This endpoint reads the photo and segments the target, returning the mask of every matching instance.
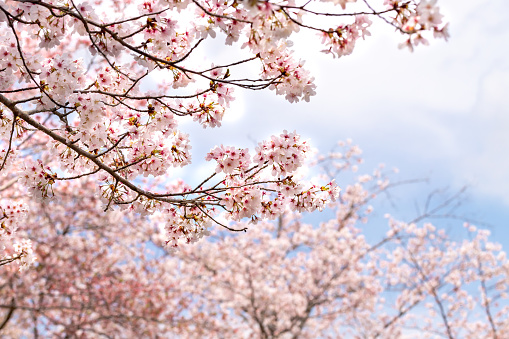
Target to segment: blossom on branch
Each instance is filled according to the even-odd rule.
[[[308,101],[317,93],[313,76],[291,48],[291,39],[304,30],[314,31],[322,36],[326,52],[338,57],[351,54],[358,39],[370,36],[370,22],[378,19],[394,27],[405,36],[409,47],[427,43],[427,36],[447,38],[447,25],[442,25],[442,17],[435,1],[370,3],[350,1],[330,1],[330,12],[319,12],[325,5],[318,2],[268,1],[163,0],[138,1],[72,1],[6,0],[0,4],[0,130],[0,171],[14,180],[19,179],[19,190],[39,199],[58,199],[57,189],[70,181],[92,177],[106,213],[119,207],[147,215],[162,213],[161,220],[166,220],[169,244],[173,247],[200,239],[213,224],[229,228],[227,222],[248,219],[254,222],[267,217],[276,218],[286,207],[298,211],[322,209],[337,198],[339,189],[333,180],[306,182],[295,174],[309,156],[309,145],[296,133],[283,132],[259,143],[253,154],[234,146],[214,146],[205,159],[217,161],[216,170],[194,187],[184,183],[170,187],[163,182],[171,176],[173,168],[191,166],[191,137],[181,131],[179,124],[187,117],[205,128],[219,128],[238,90],[269,90],[291,102]],[[222,60],[207,60],[198,65],[192,56],[204,50],[204,42],[223,34],[227,48],[244,49],[245,58]],[[254,74],[243,74],[243,65],[253,66]],[[314,24],[316,18],[330,18]]]

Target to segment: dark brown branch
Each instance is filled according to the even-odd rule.
[[[10,307],[8,308],[8,312],[5,318],[1,324],[0,325],[0,331],[5,327],[13,315],[16,308],[15,299],[13,298],[12,297]]]

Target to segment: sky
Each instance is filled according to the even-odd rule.
[[[482,226],[491,228],[494,239],[509,248],[509,59],[509,27],[506,23],[506,15],[509,11],[509,3],[502,0],[478,1],[438,0],[441,12],[450,26],[450,37],[448,41],[430,39],[430,46],[418,46],[414,52],[397,49],[403,37],[381,22],[375,21],[371,29],[372,36],[358,42],[352,55],[336,59],[321,53],[320,39],[314,34],[300,33],[292,38],[296,56],[306,61],[306,66],[316,78],[317,94],[308,102],[290,104],[270,91],[251,92],[236,90],[237,99],[221,128],[208,130],[192,125],[186,127],[193,138],[193,157],[199,158],[211,149],[212,143],[253,147],[255,143],[284,130],[295,130],[322,152],[326,152],[339,140],[350,138],[362,148],[365,161],[364,170],[369,171],[380,163],[399,168],[398,180],[426,179],[426,183],[408,186],[394,191],[394,199],[400,202],[398,212],[404,220],[417,214],[415,206],[422,205],[431,191],[447,188],[447,193],[452,194],[467,186],[458,214],[477,221]],[[209,52],[220,58],[233,52],[231,48],[222,46]]]

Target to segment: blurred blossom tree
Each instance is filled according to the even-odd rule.
[[[289,39],[301,29],[318,32],[325,52],[337,58],[352,53],[357,39],[370,35],[371,20],[378,19],[405,35],[400,48],[427,44],[426,35],[448,39],[447,25],[443,23],[435,1],[362,0],[308,1],[251,1],[163,0],[139,1],[7,0],[0,2],[0,229],[0,333],[2,337],[122,338],[126,337],[241,338],[392,337],[509,338],[509,263],[500,246],[489,241],[487,232],[466,224],[469,240],[457,242],[426,221],[451,201],[430,208],[411,222],[401,222],[389,216],[386,234],[373,242],[364,237],[373,199],[392,185],[379,169],[368,175],[357,176],[350,186],[344,176],[341,193],[334,178],[356,169],[361,150],[347,142],[343,151],[312,159],[309,145],[295,133],[285,131],[259,143],[254,150],[214,144],[204,160],[213,162],[216,169],[193,186],[180,179],[170,182],[172,168],[191,164],[190,137],[178,129],[186,117],[207,128],[219,127],[237,90],[271,90],[294,103],[316,94],[312,76],[295,56]],[[218,31],[226,37],[220,43],[244,49],[236,60],[209,60],[207,66],[192,59]],[[318,226],[302,222],[300,211],[333,210],[336,216]],[[324,174],[308,180],[300,169],[304,167],[325,169]],[[208,241],[182,246],[210,234]],[[244,65],[259,69],[251,74]]]
[[[425,220],[443,213],[456,200],[453,196],[435,205],[430,203],[420,216],[409,222],[401,222],[387,215],[387,227],[366,225],[373,210],[370,203],[398,183],[391,183],[380,167],[370,174],[353,174],[361,160],[359,147],[344,142],[340,151],[315,158],[311,164],[325,170],[323,177],[356,178],[341,191],[336,202],[327,206],[334,215],[319,225],[306,224],[288,207],[276,222],[261,221],[245,234],[215,230],[208,240],[182,247],[177,253],[166,247],[165,219],[147,222],[147,216],[131,211],[104,213],[104,202],[100,196],[88,194],[97,185],[91,176],[56,186],[54,194],[60,199],[26,199],[27,214],[18,231],[33,241],[38,262],[31,268],[20,272],[15,265],[5,265],[0,276],[0,333],[7,338],[33,337],[78,338],[323,338],[399,338],[403,337],[460,338],[506,338],[509,334],[509,261],[499,245],[488,241],[489,233],[466,224],[469,240],[456,241]],[[19,199],[19,182],[3,183],[5,197],[14,201]],[[247,223],[241,221],[237,227],[248,227]]]
[[[227,223],[249,218],[253,221],[280,216],[282,211],[311,211],[322,208],[337,198],[339,190],[334,181],[319,182],[305,181],[296,174],[309,152],[309,145],[296,134],[286,131],[258,144],[254,152],[236,147],[213,145],[205,160],[217,163],[216,170],[193,186],[181,180],[168,184],[171,168],[188,166],[191,162],[191,149],[188,135],[179,130],[179,122],[187,117],[206,128],[219,127],[237,89],[257,90],[268,89],[292,102],[309,99],[316,93],[313,78],[290,49],[290,38],[301,29],[317,31],[327,52],[336,57],[351,54],[357,40],[368,35],[371,19],[380,19],[405,36],[402,46],[412,47],[426,42],[425,35],[447,39],[447,25],[443,24],[435,1],[372,1],[336,0],[329,4],[324,1],[261,1],[153,0],[148,1],[4,0],[0,4],[0,169],[2,177],[0,208],[0,266],[15,262],[22,270],[35,261],[32,245],[38,233],[25,227],[28,219],[43,218],[34,204],[50,204],[43,209],[50,219],[56,218],[57,210],[73,199],[89,199],[95,205],[102,201],[101,226],[119,216],[107,214],[116,206],[127,212],[134,211],[165,224],[165,244],[170,248],[196,241],[208,234],[210,225],[220,225],[230,230],[243,230],[248,226],[232,229]],[[222,32],[226,38],[219,43],[243,48],[248,57],[235,60],[210,60],[209,66],[192,60],[203,48],[202,43]],[[243,64],[258,69],[258,73],[247,74]],[[67,233],[56,228],[45,235]],[[80,197],[69,197],[73,190],[80,192]]]

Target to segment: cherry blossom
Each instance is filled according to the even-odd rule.
[[[295,211],[321,210],[337,199],[340,190],[335,181],[300,177],[297,173],[310,154],[309,144],[295,131],[269,136],[252,150],[234,146],[212,145],[208,155],[192,154],[191,143],[193,136],[182,132],[180,125],[189,119],[206,128],[219,128],[239,90],[269,90],[291,102],[310,101],[316,93],[314,78],[292,47],[292,39],[305,30],[315,31],[323,37],[324,51],[338,57],[352,53],[358,40],[369,37],[371,21],[379,20],[395,27],[411,47],[428,42],[429,37],[447,38],[447,25],[443,23],[436,1],[371,3],[350,1],[332,1],[326,5],[315,1],[301,3],[296,2],[187,0],[129,1],[6,0],[0,4],[0,171],[5,180],[14,180],[21,194],[33,199],[59,201],[58,191],[70,181],[88,178],[96,182],[94,193],[102,203],[105,215],[120,210],[139,213],[162,224],[167,236],[166,243],[171,250],[203,238],[214,225],[233,230],[232,222],[249,220],[254,223],[265,218],[275,219],[288,208]],[[195,187],[177,179],[178,185],[170,184],[175,168],[185,168],[204,158],[216,164],[216,168]],[[6,255],[25,265],[33,261],[30,243],[22,238],[5,238]],[[203,43],[215,39],[219,45],[226,43],[233,52],[229,60],[211,60]],[[204,54],[204,61],[196,62],[194,55]],[[314,25],[317,18],[333,18]],[[6,207],[19,202],[6,199]],[[243,74],[246,65],[255,72]],[[327,12],[319,12],[323,6],[329,6]]]

